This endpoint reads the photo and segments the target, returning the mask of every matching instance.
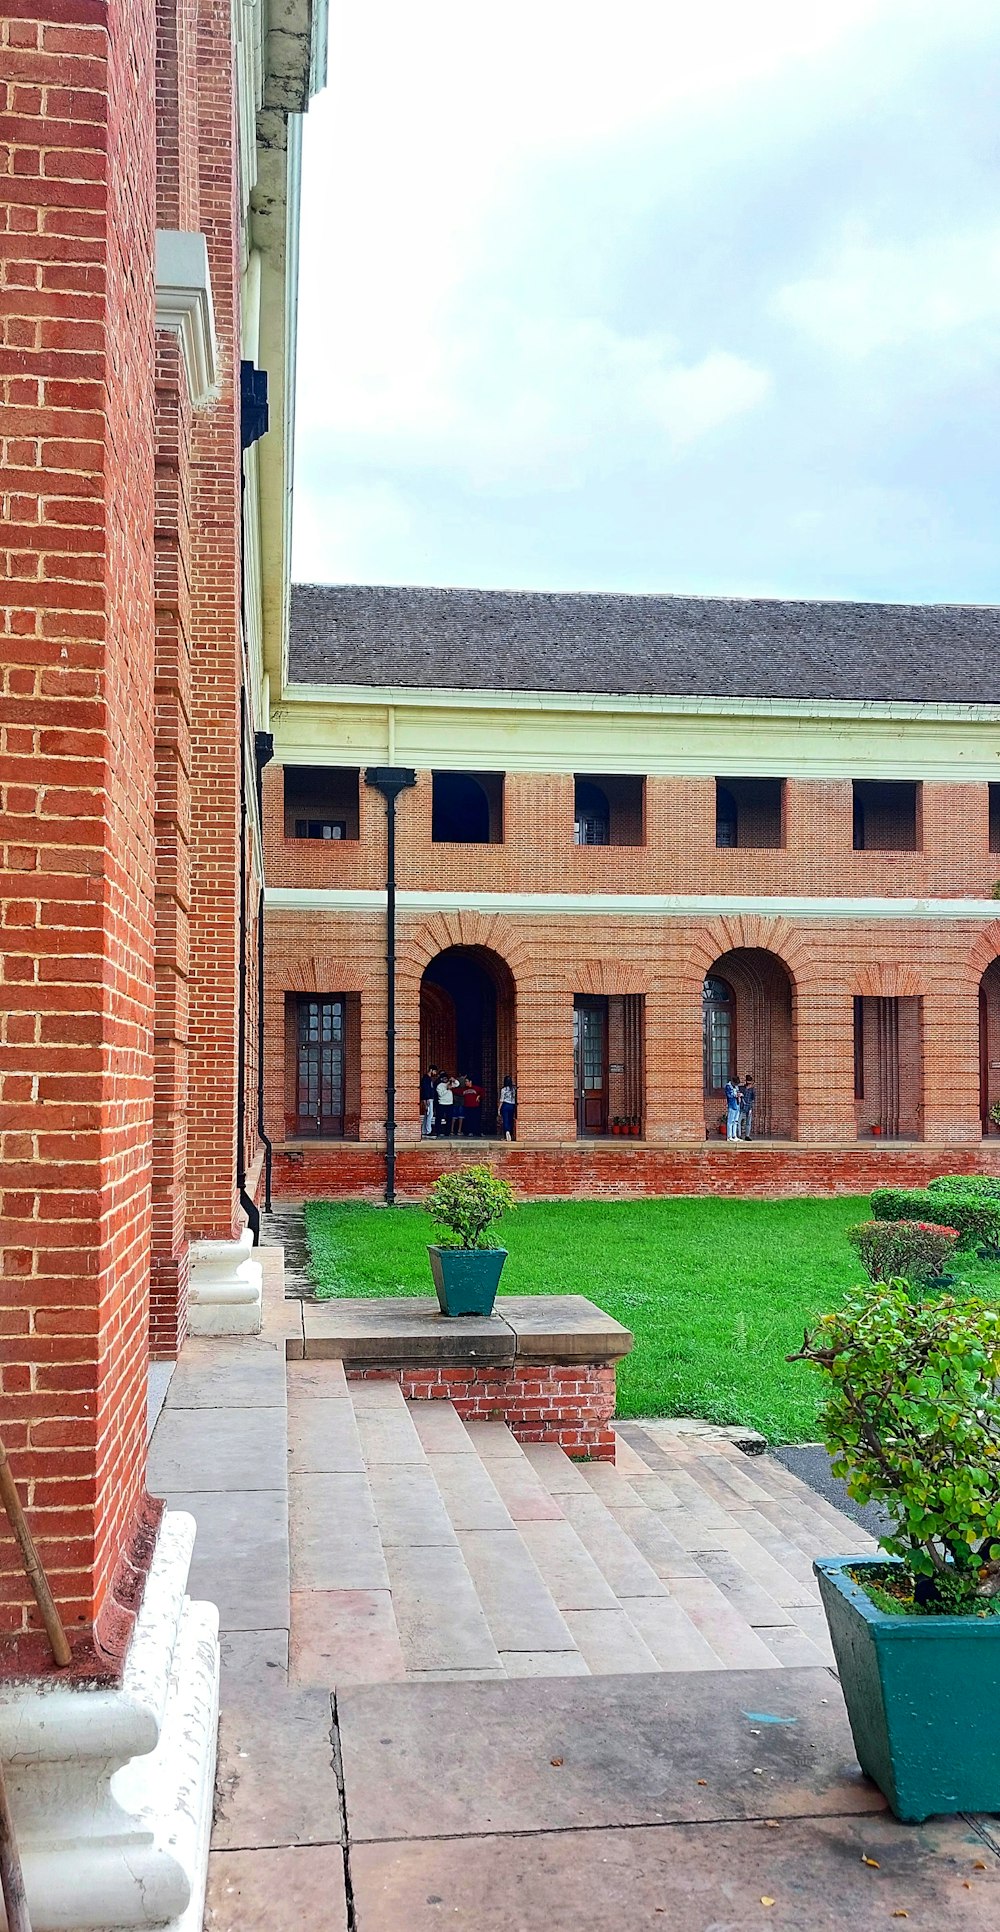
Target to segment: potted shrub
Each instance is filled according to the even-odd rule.
[[[815,1365],[828,1385],[821,1423],[835,1474],[844,1477],[855,1501],[882,1503],[893,1526],[880,1540],[882,1555],[818,1559],[815,1565],[859,1761],[901,1819],[917,1822],[937,1813],[1000,1811],[1000,1757],[995,1740],[1000,1684],[1000,1310],[973,1299],[922,1299],[900,1280],[853,1291],[840,1312],[825,1317],[794,1357]]]
[[[991,1106],[989,1112],[989,1118],[994,1128],[1000,1130],[1000,1101]]]
[[[488,1244],[487,1231],[514,1203],[511,1188],[487,1164],[473,1164],[439,1177],[427,1200],[430,1216],[447,1231],[440,1243],[427,1248],[441,1312],[450,1316],[491,1314],[508,1250]]]

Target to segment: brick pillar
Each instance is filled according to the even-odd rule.
[[[41,13],[0,22],[0,69],[8,86],[10,161],[0,185],[3,250],[0,496],[7,500],[7,581],[0,605],[6,710],[0,745],[5,876],[0,892],[4,1028],[0,1144],[3,1223],[3,1435],[51,1583],[72,1635],[105,1654],[119,1652],[132,1620],[123,1606],[152,1512],[144,1493],[153,1056],[153,458],[154,21],[147,0],[123,0],[110,35],[94,7],[60,3],[49,20]],[[31,1596],[8,1536],[0,1537],[0,1653],[31,1667],[46,1657]]]
[[[652,1143],[705,1140],[702,1041],[701,980],[692,983],[690,972],[678,972],[669,978],[664,973],[646,999],[645,1014],[646,1068],[645,1075],[645,1138]],[[664,930],[664,953],[669,955],[669,927]]]
[[[235,1166],[238,1013],[240,694],[242,679],[241,602],[241,470],[239,410],[238,157],[230,0],[204,0],[198,15],[200,224],[208,246],[219,362],[219,400],[195,415],[192,434],[192,840],[188,1230],[194,1238],[231,1239],[239,1226]]]
[[[802,1142],[845,1144],[856,1143],[858,1135],[854,1093],[854,1007],[849,985],[843,980],[816,980],[798,984],[794,1007],[795,1060],[798,1084],[797,1137]]]
[[[928,1142],[962,1144],[982,1142],[980,1111],[980,1059],[978,986],[938,978],[921,1002],[921,1051],[923,1078],[923,1138]]]
[[[575,1140],[577,1134],[573,1058],[573,993],[517,988],[516,1017],[518,1107],[516,1133],[519,1141],[537,1144]]]

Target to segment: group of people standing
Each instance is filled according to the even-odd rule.
[[[483,1088],[467,1076],[450,1076],[441,1069],[431,1066],[421,1078],[421,1134],[423,1138],[482,1136]],[[517,1100],[515,1087],[510,1076],[505,1075],[500,1095],[501,1130],[506,1140],[513,1139]]]
[[[725,1094],[727,1108],[726,1121],[726,1140],[748,1139],[752,1137],[754,1113],[756,1102],[756,1092],[753,1074],[746,1074],[742,1083],[732,1078],[726,1083]]]

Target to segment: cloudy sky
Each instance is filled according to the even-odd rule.
[[[727,0],[508,0],[499,10],[459,0],[331,0],[330,82],[305,122],[294,575],[313,581],[976,601],[1000,599],[1000,354],[1000,13],[994,0]]]

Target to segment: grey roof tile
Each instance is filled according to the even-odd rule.
[[[471,689],[746,698],[1000,703],[1000,607],[530,592],[392,587],[297,585],[292,590],[290,670],[294,682]]]

